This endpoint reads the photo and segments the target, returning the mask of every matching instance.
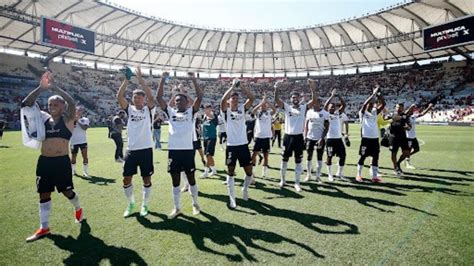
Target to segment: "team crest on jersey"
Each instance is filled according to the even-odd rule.
[[[301,111],[300,109],[296,109],[292,108],[289,112],[289,114],[288,114],[290,117],[295,116],[299,116],[301,115]]]
[[[180,113],[176,113],[176,115],[173,115],[171,118],[173,122],[184,122],[189,121],[188,116],[188,112],[186,111],[187,112]]]
[[[240,111],[230,112],[230,119],[233,120],[241,120],[243,117],[243,112],[239,110]]]

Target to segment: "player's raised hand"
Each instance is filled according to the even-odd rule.
[[[277,89],[283,87],[284,81],[285,80],[279,80],[274,84],[274,88]]]
[[[47,72],[44,72],[41,78],[40,83],[40,88],[44,90],[46,90],[50,89],[54,82],[53,74],[49,71],[45,71]]]
[[[307,80],[308,84],[312,90],[315,90],[317,86],[316,81],[312,79],[309,79]]]
[[[192,79],[194,79],[196,77],[194,72],[188,72],[187,75]]]
[[[334,96],[332,97],[336,96],[337,92],[338,91],[334,88],[333,90],[332,88],[331,95],[332,96]]]

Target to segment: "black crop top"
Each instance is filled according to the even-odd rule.
[[[63,117],[61,117],[57,124],[56,123],[53,127],[49,121],[53,118],[49,117],[45,122],[46,139],[47,138],[62,138],[68,140],[70,140],[72,133],[66,126]]]

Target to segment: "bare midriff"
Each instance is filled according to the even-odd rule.
[[[61,138],[46,138],[42,143],[41,151],[41,155],[47,157],[56,157],[68,155],[69,151],[69,140],[68,140]]]

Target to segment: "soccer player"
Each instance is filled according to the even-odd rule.
[[[415,109],[416,109],[416,105],[411,105],[407,112],[409,116],[409,121],[411,126],[410,130],[406,130],[406,135],[410,152],[408,156],[405,161],[406,163],[406,168],[409,169],[417,169],[410,163],[410,159],[412,155],[420,151],[420,149],[418,141],[416,135],[416,128],[415,130],[416,123],[416,119],[422,117],[428,113],[432,108],[433,107],[433,103],[429,103],[427,107],[422,111],[418,113],[414,113]]]
[[[219,125],[218,123],[219,140],[219,144],[222,152],[226,148],[224,147],[224,143],[226,143],[227,139],[227,137],[225,121],[222,115],[220,114],[218,115],[218,119]]]
[[[244,181],[242,190],[243,192],[243,199],[248,201],[248,189],[253,177],[252,176],[252,160],[248,146],[248,142],[246,133],[245,116],[247,110],[251,107],[254,100],[254,96],[246,86],[240,86],[240,81],[235,79],[229,89],[224,94],[220,103],[221,112],[225,118],[227,135],[226,162],[228,173],[226,183],[227,183],[229,198],[230,199],[229,206],[232,210],[236,208],[235,191],[234,185],[235,169],[237,160],[239,161],[239,165],[243,167],[246,175]],[[240,95],[236,90],[239,86],[247,97],[247,99],[244,104],[239,104]]]
[[[0,119],[0,140],[3,138],[3,134],[7,124],[8,123],[4,120]]]
[[[132,214],[135,207],[135,202],[132,179],[133,175],[137,174],[137,167],[140,167],[140,171],[143,181],[142,203],[140,213],[141,217],[148,215],[148,204],[151,192],[152,183],[151,178],[154,172],[153,159],[153,151],[152,128],[153,116],[155,113],[155,101],[151,90],[143,78],[140,67],[137,67],[136,74],[139,83],[143,89],[135,89],[132,94],[132,105],[125,99],[125,92],[132,75],[126,75],[117,93],[117,98],[120,106],[128,115],[127,129],[128,135],[128,146],[123,167],[123,188],[128,201],[128,205],[122,216],[127,217]]]
[[[330,96],[327,100],[324,105],[324,109],[329,112],[329,127],[328,131],[326,144],[327,162],[328,180],[332,182],[334,178],[332,174],[332,156],[339,156],[339,163],[336,175],[340,180],[345,181],[343,170],[345,165],[346,153],[345,147],[342,138],[342,128],[341,115],[344,111],[346,106],[345,102],[341,96],[337,95],[340,102],[338,109],[336,111],[336,104],[332,103],[331,102],[334,97],[336,97],[336,89],[333,89]]]
[[[359,151],[360,159],[358,160],[356,182],[363,182],[362,171],[366,157],[372,157],[371,169],[372,181],[376,183],[382,181],[380,177],[378,177],[378,164],[380,149],[379,138],[379,131],[377,121],[378,115],[382,112],[385,107],[385,102],[380,96],[381,104],[375,106],[375,99],[379,91],[377,86],[372,93],[363,104],[359,112],[359,115],[362,127],[361,131],[362,137]]]
[[[161,135],[161,126],[164,120],[161,114],[161,112],[157,112],[155,115],[155,118],[153,122],[153,136],[155,143],[155,149],[160,149],[161,151],[161,141],[160,143]]]
[[[394,169],[394,173],[399,177],[403,174],[400,165],[402,161],[410,155],[410,150],[407,139],[406,135],[406,131],[411,129],[411,123],[410,125],[408,114],[404,111],[404,107],[403,103],[397,103],[395,111],[392,117],[392,121],[390,125],[390,145],[391,157]],[[397,161],[397,153],[400,148],[402,151],[402,153]]]
[[[204,143],[204,152],[206,156],[207,166],[206,164],[205,170],[201,178],[206,178],[213,175],[217,174],[215,167],[214,157],[215,151],[216,141],[217,135],[218,117],[214,113],[212,109],[212,104],[207,104],[204,111],[205,113],[202,124],[203,137]]]
[[[289,159],[294,153],[295,163],[295,182],[294,187],[297,192],[301,191],[300,184],[300,177],[303,171],[302,163],[304,147],[304,138],[303,136],[305,117],[307,109],[312,108],[317,99],[316,98],[316,81],[308,79],[309,88],[311,89],[312,99],[307,103],[301,102],[301,97],[300,93],[295,91],[291,93],[291,106],[280,99],[280,89],[282,86],[283,82],[281,81],[276,82],[274,89],[274,95],[276,105],[284,110],[285,114],[285,133],[283,141],[283,148],[280,172],[281,180],[279,184],[280,188],[286,186],[285,178]]]
[[[80,148],[83,161],[83,177],[89,177],[88,170],[88,153],[87,136],[86,131],[89,127],[90,122],[87,117],[82,117],[85,108],[81,106],[77,106],[75,115],[74,128],[70,142],[71,148],[71,164],[72,170],[74,175],[76,175],[76,160],[79,148]]]
[[[280,118],[278,113],[276,113],[272,122],[273,122],[273,128],[274,130],[272,142],[272,148],[274,145],[276,139],[278,142],[278,148],[281,148],[281,139],[282,123],[282,119]]]
[[[268,157],[270,150],[270,140],[272,136],[272,115],[276,112],[276,108],[269,102],[266,95],[264,95],[262,101],[257,106],[253,108],[252,113],[256,118],[254,134],[255,138],[255,143],[253,149],[252,158],[253,166],[256,167],[256,158],[260,151],[263,153],[263,162],[262,177],[266,177],[268,170]]]
[[[247,137],[248,143],[250,146],[250,144],[254,138],[254,133],[256,120],[254,114],[252,113],[248,115],[245,123],[246,125],[247,133]]]
[[[126,115],[125,111],[121,110],[117,113],[117,115],[112,118],[110,126],[110,138],[112,138],[116,146],[115,153],[114,157],[116,162],[122,163],[124,162],[123,157],[123,145],[122,132],[124,125],[124,120]]]
[[[317,158],[317,165],[315,178],[318,183],[322,182],[320,178],[321,174],[323,154],[324,154],[325,140],[329,127],[328,112],[324,110],[321,106],[320,102],[316,94],[316,99],[317,99],[312,108],[308,110],[306,115],[304,135],[306,140],[307,160],[307,174],[304,182],[308,182],[311,178],[312,172],[312,160],[314,151],[316,148]]]
[[[180,188],[181,172],[185,172],[190,187],[189,187],[192,197],[193,214],[196,215],[200,213],[200,208],[197,201],[198,189],[195,178],[195,153],[193,145],[194,115],[198,111],[202,101],[203,93],[193,73],[187,73],[191,78],[197,96],[190,108],[187,96],[181,93],[177,93],[174,98],[174,104],[175,108],[169,107],[163,99],[165,80],[169,74],[164,72],[161,79],[157,96],[157,100],[160,106],[169,117],[168,158],[168,170],[172,179],[172,190],[174,207],[169,216],[170,220],[181,214],[180,197]]]
[[[35,233],[26,239],[27,242],[33,241],[50,234],[49,223],[49,219],[52,203],[51,198],[51,194],[55,189],[69,199],[75,210],[75,221],[79,223],[83,220],[83,210],[80,205],[78,196],[74,191],[71,164],[69,157],[69,141],[71,137],[74,126],[75,116],[75,103],[72,97],[54,84],[54,80],[51,72],[47,71],[41,77],[40,85],[35,89],[23,100],[22,105],[32,107],[41,92],[50,91],[58,94],[51,96],[48,100],[48,113],[41,112],[49,118],[44,122],[45,130],[45,139],[42,143],[41,148],[41,154],[38,160],[36,171],[36,179],[37,191],[39,194],[39,205],[40,227]]]

